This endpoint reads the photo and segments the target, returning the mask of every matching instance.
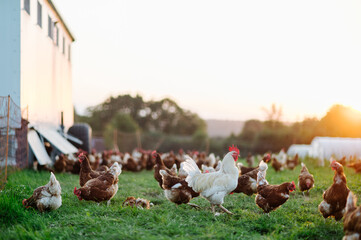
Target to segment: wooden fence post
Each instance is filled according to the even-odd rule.
[[[143,148],[142,147],[141,141],[141,137],[140,130],[137,130],[136,133],[136,138],[138,150],[139,149]]]
[[[119,151],[118,140],[118,133],[117,129],[114,129],[113,132],[113,147],[115,151]]]

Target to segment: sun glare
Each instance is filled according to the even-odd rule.
[[[361,114],[361,105],[354,105],[356,106],[351,106],[352,109],[356,111],[360,114]]]
[[[361,106],[357,108],[355,107],[351,107],[350,105],[350,110],[352,111],[349,111],[347,115],[355,121],[360,121],[361,119]]]

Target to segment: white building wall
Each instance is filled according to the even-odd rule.
[[[5,96],[10,95],[14,102],[20,107],[20,67],[20,12],[20,1],[16,0],[0,0],[0,85],[1,83],[0,92],[0,96]]]
[[[21,108],[28,107],[29,113],[29,122],[39,124],[39,123],[56,126],[60,125],[62,110],[64,114],[64,124],[68,129],[73,123],[72,84],[72,75],[71,62],[68,58],[68,47],[72,42],[71,36],[67,32],[55,12],[47,1],[39,0],[39,2],[42,6],[42,28],[37,23],[37,0],[30,0],[30,16],[25,10],[21,10]],[[54,40],[48,36],[48,16],[50,16],[53,22],[59,22],[55,25],[59,28],[59,46],[56,45],[55,34],[56,31],[54,27]],[[65,53],[62,52],[63,48],[63,36],[65,39]]]

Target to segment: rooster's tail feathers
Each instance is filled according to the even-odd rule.
[[[264,171],[258,171],[257,176],[257,186],[268,185],[268,183],[266,179],[265,178],[266,172]]]
[[[201,173],[197,165],[194,160],[189,157],[186,157],[186,161],[184,163],[183,167],[185,171],[189,174]]]
[[[53,171],[52,173],[51,171],[50,182],[54,183],[56,180],[56,178],[54,174],[53,175]]]
[[[176,175],[177,173],[177,165],[174,163],[171,169],[171,171],[173,171]]]
[[[186,181],[188,184],[191,188],[194,182],[194,176],[200,174],[202,174],[201,173],[197,165],[194,161],[194,160],[187,156],[183,166],[184,171],[189,175],[186,177]]]
[[[259,171],[263,171],[262,172],[267,170],[268,169],[268,165],[262,160],[259,165]]]

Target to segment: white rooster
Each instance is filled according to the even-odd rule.
[[[231,193],[237,186],[238,182],[238,170],[235,165],[235,161],[237,161],[239,153],[239,149],[232,145],[233,146],[228,148],[230,152],[226,154],[222,161],[222,164],[220,170],[215,172],[209,173],[202,173],[199,169],[194,160],[189,157],[186,160],[184,164],[184,169],[188,174],[186,181],[191,188],[196,192],[198,192],[206,199],[210,202],[213,214],[215,214],[215,205],[219,206],[223,211],[229,214],[234,214],[222,206],[224,201],[224,197]]]

